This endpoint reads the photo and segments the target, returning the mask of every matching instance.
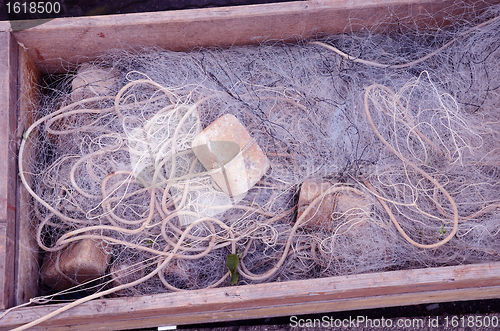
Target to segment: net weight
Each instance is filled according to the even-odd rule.
[[[8,14],[51,14],[53,13],[57,14],[61,11],[61,6],[59,2],[53,2],[55,3],[49,2],[21,2],[23,3],[17,2],[12,3],[7,1],[6,5]]]
[[[471,328],[475,327],[479,328],[480,327],[495,327],[495,328],[499,326],[499,318],[496,316],[466,316],[468,317],[463,316],[459,318],[458,316],[453,316],[451,317],[447,316],[444,318],[445,322],[445,327],[471,327]]]

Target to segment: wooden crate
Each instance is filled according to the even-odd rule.
[[[36,105],[37,83],[43,73],[63,72],[82,62],[94,59],[109,49],[132,46],[156,46],[172,50],[184,50],[197,47],[253,44],[268,40],[293,40],[343,32],[348,25],[351,30],[369,27],[384,29],[392,25],[377,25],[382,19],[388,24],[411,13],[412,21],[400,23],[436,28],[442,27],[450,17],[464,18],[499,0],[484,1],[474,0],[464,1],[462,8],[453,1],[415,0],[410,1],[394,0],[312,0],[286,3],[164,12],[64,19],[56,19],[30,29],[13,33],[8,22],[0,22],[0,182],[0,310],[24,303],[37,295],[38,259],[36,244],[30,239],[29,198],[16,179],[16,154],[23,132],[33,120],[29,116]],[[72,328],[83,330],[136,328],[222,321],[327,312],[446,301],[500,298],[500,262],[471,265],[385,272],[300,281],[280,282],[126,298],[102,299],[83,304],[59,315],[40,325],[34,329],[64,330]],[[0,331],[24,324],[59,308],[60,304],[15,309],[0,321]],[[28,148],[27,157],[36,151]],[[448,10],[455,3],[453,13]]]

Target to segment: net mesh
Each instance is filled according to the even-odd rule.
[[[60,254],[84,240],[91,240],[109,260],[100,279],[84,285],[89,291],[105,291],[110,295],[138,295],[230,285],[232,274],[239,273],[238,284],[313,278],[359,273],[498,260],[500,190],[498,116],[500,81],[499,7],[495,6],[468,22],[456,21],[447,29],[349,33],[332,36],[310,43],[260,45],[177,53],[153,48],[112,52],[62,77],[51,77],[52,83],[45,87],[35,124],[26,131],[20,151],[20,176],[33,199],[32,220],[37,224],[36,239],[43,255]],[[270,166],[260,181],[240,199],[232,199],[213,183],[211,170],[203,167],[192,150],[193,139],[206,127],[227,113],[236,116],[269,160]],[[38,152],[32,158],[22,157],[29,140]],[[237,269],[229,270],[226,264],[229,256],[238,255]],[[312,195],[300,211],[297,207],[308,193]],[[58,272],[75,282],[74,276]]]

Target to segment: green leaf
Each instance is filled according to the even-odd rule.
[[[236,254],[229,254],[227,257],[226,261],[226,265],[232,275],[235,273],[239,264],[239,256]]]
[[[228,254],[226,261],[226,265],[229,270],[230,274],[231,274],[230,285],[236,285],[238,281],[239,277],[239,273],[237,272],[237,268],[239,264],[240,259],[238,255],[239,254]]]
[[[238,281],[239,275],[239,273],[237,272],[235,272],[231,274],[230,285],[236,285]]]
[[[235,272],[239,264],[239,258],[237,254],[230,254],[227,256],[226,265],[231,272]]]

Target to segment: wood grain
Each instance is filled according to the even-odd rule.
[[[10,22],[8,21],[0,21],[0,32],[6,32],[10,31],[11,27]]]
[[[499,0],[480,1],[476,0],[456,1],[415,0],[411,1],[393,0],[312,0],[270,4],[144,13],[93,17],[67,18],[56,19],[30,29],[13,33],[16,39],[26,47],[30,55],[43,72],[63,72],[74,67],[76,63],[83,62],[93,59],[112,49],[126,49],[133,47],[155,46],[175,51],[187,50],[199,47],[205,47],[256,44],[266,41],[286,40],[290,41],[353,30],[396,29],[415,29],[419,26],[441,28],[451,16],[459,19],[471,14],[471,8],[476,11]]]
[[[14,136],[17,118],[17,45],[8,31],[0,31],[0,308],[5,308],[13,305],[14,291],[14,271],[15,237],[16,192],[16,142]]]
[[[494,298],[500,296],[500,262],[483,264],[386,272],[333,277],[312,280],[294,281],[230,287],[137,297],[98,300],[86,303],[61,314],[36,328],[40,330],[67,330],[74,327],[80,330],[105,330],[199,323],[316,313],[423,303],[468,300],[483,298]],[[14,310],[4,317],[0,331],[26,323],[62,306],[58,304]]]
[[[23,304],[33,297],[38,296],[39,254],[39,249],[34,235],[36,226],[32,219],[33,215],[31,197],[19,180],[17,198],[16,241],[17,245],[16,252],[15,299],[14,297],[15,305]],[[29,56],[26,51],[21,48],[19,49],[18,92],[18,118],[16,139],[20,142],[23,138],[23,134],[26,130],[35,120],[37,108],[39,104],[39,92],[38,83],[40,79],[40,74],[35,64]],[[36,157],[36,147],[37,131],[34,131],[26,142],[24,155],[24,164],[29,165],[28,160],[32,159]],[[31,169],[24,169],[28,172],[25,176],[28,182],[31,183],[32,179],[29,173]]]

